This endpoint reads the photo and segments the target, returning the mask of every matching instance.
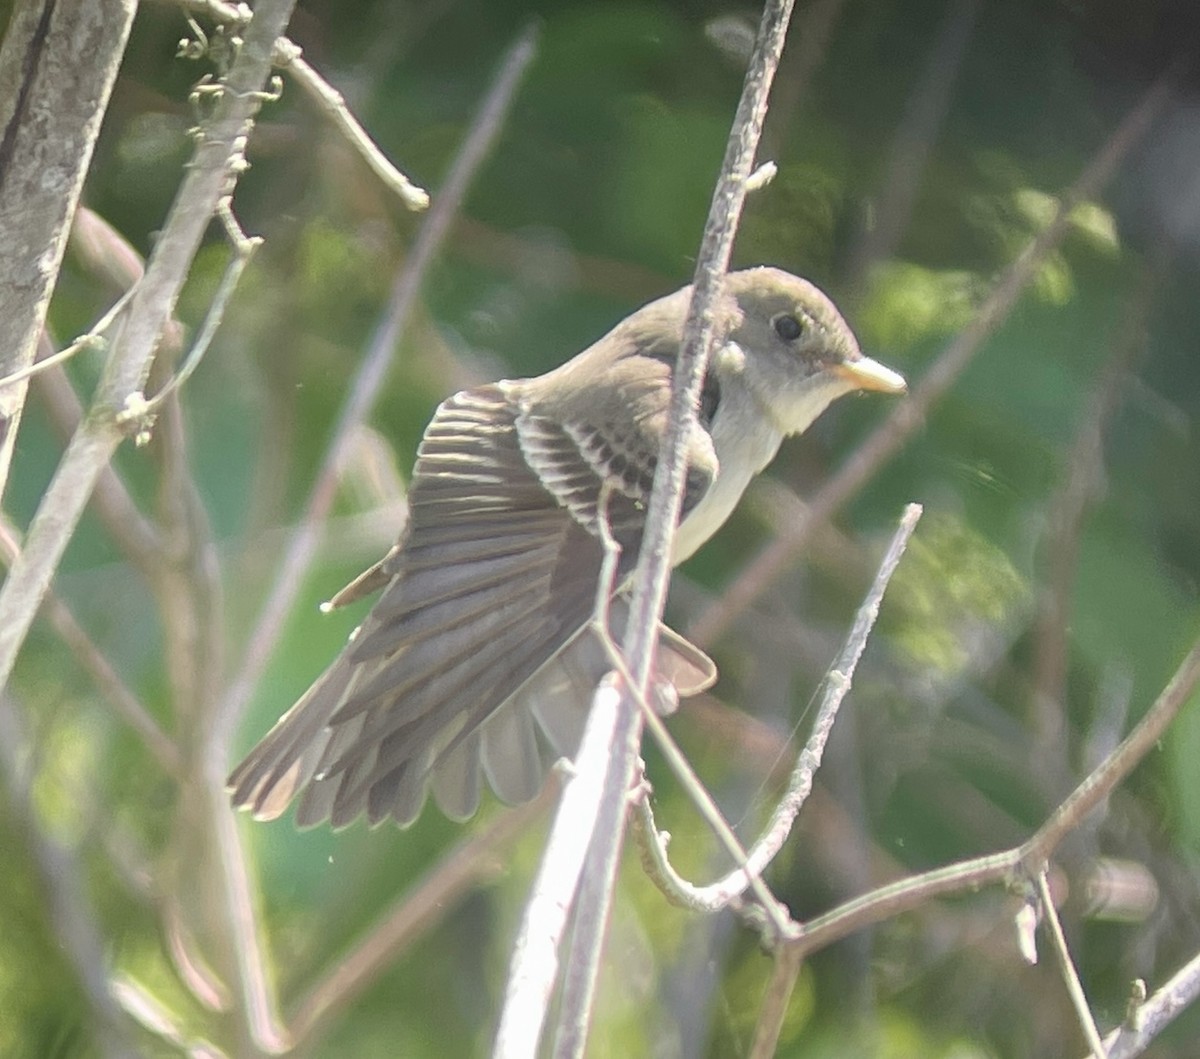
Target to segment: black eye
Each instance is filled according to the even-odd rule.
[[[773,325],[776,332],[785,342],[792,342],[800,337],[804,329],[802,324],[794,315],[784,313],[777,316],[773,319]]]

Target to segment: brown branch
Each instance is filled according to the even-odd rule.
[[[291,1004],[289,1020],[292,1038],[297,1044],[312,1047],[334,1018],[347,1009],[395,961],[396,957],[455,910],[458,901],[475,887],[503,871],[503,852],[545,812],[557,793],[558,785],[550,782],[536,800],[498,815],[481,830],[459,843],[367,929],[347,953],[334,959],[326,972]]]
[[[527,27],[510,48],[458,152],[402,270],[396,276],[388,302],[338,416],[326,454],[249,641],[239,669],[224,694],[219,717],[220,737],[227,742],[264,670],[318,546],[321,526],[335,499],[338,477],[352,450],[357,432],[370,414],[390,368],[400,338],[427,271],[440,250],[469,187],[502,128],[518,86],[536,51],[536,30]]]
[[[694,428],[703,376],[716,331],[715,308],[727,267],[765,119],[769,93],[782,52],[793,4],[792,0],[767,0],[699,249],[692,294],[673,377],[668,421],[658,460],[633,585],[630,613],[623,648],[638,690],[645,696],[670,572],[671,549],[683,493],[687,461],[687,441]],[[625,829],[628,790],[636,772],[642,717],[630,688],[625,689],[616,713],[611,741],[588,724],[575,762],[580,770],[588,758],[605,765],[604,781],[579,890],[563,983],[555,1055],[581,1055],[584,1050]],[[513,979],[520,980],[519,952],[512,971]],[[495,1054],[520,1054],[504,1051],[502,1037]],[[580,829],[580,821],[571,821],[562,825]]]
[[[862,232],[850,254],[845,285],[852,294],[859,292],[873,265],[891,256],[908,223],[930,152],[949,110],[953,87],[969,46],[982,3],[978,0],[955,0],[949,6],[941,27],[925,62],[923,71],[908,100],[891,144],[881,191],[872,211],[872,224]]]
[[[92,509],[123,556],[144,579],[150,580],[162,557],[162,542],[157,529],[141,512],[115,468],[111,464],[105,466],[97,479],[91,502]],[[32,385],[35,394],[44,406],[54,428],[67,440],[79,429],[83,419],[84,409],[64,369],[57,367],[35,376]],[[44,334],[42,343],[48,346],[50,340]]]
[[[1154,1039],[1186,1008],[1200,997],[1200,955],[1196,955],[1144,1003],[1132,1005],[1124,1024],[1105,1038],[1108,1059],[1133,1059],[1142,1054]],[[1094,1054],[1088,1059],[1097,1059]]]
[[[1143,719],[1099,767],[1086,777],[1029,840],[1022,845],[1001,852],[963,861],[901,880],[851,900],[806,923],[804,935],[794,943],[807,954],[863,928],[909,910],[933,898],[952,893],[968,892],[985,885],[1007,882],[1018,874],[1029,880],[1037,876],[1061,841],[1093,811],[1155,746],[1200,682],[1200,640],[1196,641]]]
[[[121,1059],[135,1054],[127,1022],[114,1000],[109,974],[110,963],[100,926],[86,891],[84,869],[71,850],[47,835],[33,803],[28,762],[22,759],[31,743],[18,706],[9,694],[0,693],[0,779],[7,793],[7,803],[29,847],[34,869],[44,890],[50,929],[76,976],[92,1017],[90,1027],[102,1056]]]
[[[642,851],[654,879],[673,901],[693,910],[711,913],[726,906],[745,891],[750,880],[761,876],[787,840],[797,815],[810,794],[827,740],[881,606],[883,595],[922,513],[919,505],[908,506],[844,645],[828,675],[824,697],[817,710],[809,740],[798,757],[786,790],[762,835],[736,869],[718,881],[701,887],[689,884],[673,870],[647,800],[639,802],[639,835],[648,840]]]
[[[411,211],[420,212],[429,207],[429,195],[392,164],[347,107],[343,98],[302,56],[302,49],[288,38],[281,36],[275,43],[273,61],[275,66],[287,72],[386,187]],[[239,27],[249,21],[252,11],[245,3],[229,3],[224,0],[165,0],[191,11],[204,14],[217,25]]]
[[[1040,898],[1040,909],[1044,922],[1047,927],[1058,964],[1085,1037],[1097,1059],[1108,1059],[1107,1055],[1066,940],[1050,888],[1047,871],[1043,870],[1036,877],[1037,892]]]
[[[53,591],[49,591],[43,603],[43,612],[59,637],[113,708],[114,712],[138,734],[151,754],[169,775],[178,776],[181,766],[181,758],[177,746],[152,717],[149,711],[116,672],[108,660],[80,625],[69,608]],[[20,550],[17,532],[0,514],[0,561],[10,567]]]
[[[165,328],[201,240],[220,200],[229,196],[243,164],[242,150],[250,123],[262,103],[261,90],[269,73],[272,46],[289,19],[294,0],[262,0],[214,107],[212,118],[203,124],[192,160],[142,279],[132,296],[100,381],[94,407],[72,439],[34,517],[23,550],[0,591],[0,687],[4,686],[40,603],[98,479],[125,435],[120,416],[138,398],[151,368],[159,337]]]

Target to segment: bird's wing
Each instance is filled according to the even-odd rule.
[[[603,555],[596,520],[602,506],[621,553],[614,582],[619,585],[635,566],[654,467],[653,457],[635,460],[626,451],[654,452],[653,442],[637,445],[638,415],[614,448],[595,429],[530,408],[519,385],[500,383],[460,393],[440,406],[421,443],[409,495],[410,517],[401,543],[384,561],[388,587],[342,654],[229,777],[235,803],[267,818],[278,815],[303,790],[296,821],[307,826],[329,818],[335,827],[350,823],[364,811],[373,824],[390,815],[405,825],[419,814],[431,770],[439,802],[453,815],[470,815],[478,798],[480,764],[499,796],[515,802],[531,796],[540,786],[541,762],[531,716],[555,716],[550,691],[592,680],[597,648],[582,631],[593,611]],[[683,685],[708,686],[714,671],[704,654],[664,639],[664,650]],[[685,512],[697,503],[711,481],[711,470],[692,469],[685,497]],[[667,401],[667,379],[651,380],[635,398],[643,410]],[[600,488],[618,455],[615,489]]]

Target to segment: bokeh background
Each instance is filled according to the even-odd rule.
[[[888,597],[813,800],[768,881],[799,917],[814,914],[886,880],[1020,842],[1150,704],[1200,627],[1200,79],[1183,64],[1171,99],[1106,187],[1074,212],[1067,235],[917,432],[713,649],[723,673],[712,698],[683,710],[671,726],[734,823],[753,835],[804,736],[812,702],[904,502],[921,501],[927,513]],[[434,194],[506,50],[533,17],[540,27],[537,56],[422,291],[369,427],[356,436],[321,547],[242,724],[235,751],[247,749],[331,659],[362,612],[322,616],[316,605],[380,555],[395,537],[416,442],[437,401],[469,383],[542,372],[581,349],[634,307],[689,280],[757,12],[727,3],[312,0],[299,6],[290,33],[402,168]],[[999,275],[1052,217],[1055,202],[1178,55],[1200,55],[1194,3],[1043,0],[822,0],[798,6],[763,144],[780,173],[748,202],[734,262],[776,264],[816,280],[843,306],[867,349],[914,381],[973,317]],[[422,219],[403,210],[293,85],[263,111],[234,205],[245,230],[265,238],[183,403],[188,464],[220,568],[208,614],[223,648],[211,677],[218,688],[238,669],[286,541],[324,456],[334,418]],[[206,851],[188,847],[182,784],[115,715],[73,654],[46,624],[31,635],[11,687],[34,740],[30,757],[38,825],[77,858],[84,904],[115,970],[175,1020],[178,1038],[245,1055],[235,1016],[206,1006],[181,954],[205,955]],[[1012,920],[1020,899],[995,889],[929,906],[834,945],[807,964],[791,1004],[779,1055],[984,1058],[1083,1055],[1082,1036],[1048,951],[1037,968],[1021,961]],[[1155,986],[1200,949],[1200,703],[1193,703],[1098,819],[1063,847],[1054,876],[1083,980],[1103,1027],[1119,1022],[1134,977]],[[463,1056],[487,1053],[513,934],[544,834],[539,818],[489,858],[481,881],[446,902],[303,1047],[310,1055]],[[719,1056],[745,1055],[771,966],[751,935],[728,916],[706,921],[668,906],[629,856],[614,923],[592,1055]],[[290,821],[240,825],[262,918],[266,951],[286,1017],[430,867],[505,810],[489,802],[476,822],[455,826],[430,808],[411,831],[296,832]],[[85,192],[85,203],[146,254],[191,152],[189,87],[210,67],[175,57],[188,28],[180,8],[164,1],[140,11]],[[25,820],[0,801],[0,1055],[95,1055],[88,1008],[59,942]],[[171,620],[97,519],[86,519],[54,586],[96,645],[169,735],[185,744],[190,730],[162,656]],[[893,409],[886,398],[846,400],[783,453],[718,538],[676,576],[670,613],[686,628]],[[18,443],[6,514],[25,527],[62,449],[53,414],[35,391]],[[59,344],[86,329],[115,293],[93,258],[77,253],[66,262],[49,321]],[[683,867],[702,878],[723,863],[653,752],[648,756],[659,818]],[[201,322],[229,253],[215,227],[177,312],[187,330]],[[118,470],[151,519],[161,517],[159,443],[121,451]],[[1188,1012],[1147,1055],[1196,1056],[1200,1011]],[[83,353],[69,367],[77,390],[91,392],[101,354]],[[186,1048],[137,1029],[143,1055],[180,1055]],[[1107,877],[1131,892],[1125,903],[1099,908]]]

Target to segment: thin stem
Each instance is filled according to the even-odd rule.
[[[7,793],[7,802],[27,840],[35,869],[44,890],[50,927],[76,977],[92,1016],[92,1026],[100,1054],[117,1059],[134,1054],[125,1019],[114,999],[109,975],[110,963],[101,929],[86,891],[84,869],[71,850],[47,835],[35,811],[26,761],[22,759],[30,743],[19,708],[9,695],[0,693],[0,779]]]
[[[1102,1041],[1067,944],[1049,886],[1047,871],[1042,871],[1037,875],[1036,884],[1040,899],[1042,916],[1048,927],[1054,950],[1070,997],[1075,1008],[1086,1039],[1096,1059],[1109,1059]]]
[[[646,691],[669,574],[671,550],[682,499],[687,460],[687,440],[693,430],[703,375],[716,329],[715,310],[766,115],[768,95],[778,65],[792,9],[792,0],[767,0],[700,247],[691,300],[673,376],[669,420],[661,448],[635,577],[629,620],[623,646],[637,688]],[[627,793],[636,771],[642,716],[627,688],[615,718],[614,740],[606,744],[589,741],[587,729],[577,762],[582,762],[585,749],[609,761],[596,824],[581,885],[567,963],[554,1054],[559,1057],[583,1055],[625,829]]]
[[[850,687],[856,667],[878,615],[884,593],[922,513],[921,506],[913,504],[907,507],[882,561],[873,583],[859,609],[846,643],[830,671],[824,696],[818,709],[809,740],[799,756],[787,789],[762,836],[752,847],[739,868],[718,881],[703,887],[690,886],[678,887],[682,881],[667,862],[666,849],[656,840],[646,852],[656,873],[672,882],[672,897],[696,911],[711,912],[723,907],[745,891],[748,881],[761,875],[777,854],[790,834],[795,819],[811,791],[815,774],[820,765],[825,745],[841,704]],[[648,806],[641,810],[644,831],[656,839],[658,834]]]
[[[1105,1041],[1108,1051],[1108,1059],[1133,1059],[1142,1054],[1154,1039],[1186,1008],[1200,997],[1200,954],[1197,954],[1145,1002],[1133,1005],[1123,1025],[1108,1035]],[[1088,1059],[1098,1059],[1094,1055]]]
[[[269,74],[271,47],[287,23],[295,0],[261,0],[211,118],[202,129],[194,156],[143,276],[115,335],[93,409],[71,440],[30,526],[25,545],[0,591],[0,688],[4,687],[39,606],[98,478],[125,434],[117,421],[130,396],[141,392],[152,363],[159,335],[163,331],[218,202],[228,195],[236,176],[246,129],[262,102],[257,94]]]
[[[162,768],[171,776],[179,776],[182,763],[178,747],[156,722],[145,705],[119,676],[103,653],[80,625],[67,605],[51,589],[43,602],[43,610],[52,627],[113,708],[114,712],[133,729]],[[0,560],[10,567],[20,550],[15,531],[5,518],[0,515]]]
[[[1004,851],[963,861],[904,879],[853,899],[805,923],[803,936],[794,943],[806,953],[817,950],[855,931],[914,908],[937,896],[970,891],[979,887],[1038,874],[1062,840],[1087,817],[1155,746],[1172,721],[1200,683],[1200,639],[1196,640],[1175,673],[1142,720],[1097,769],[1087,776],[1026,843]]]
[[[473,180],[502,127],[518,87],[536,51],[536,29],[530,25],[510,47],[436,198],[401,272],[397,275],[385,310],[343,404],[318,475],[307,498],[302,516],[286,549],[267,600],[263,606],[239,668],[221,703],[219,723],[223,738],[229,738],[267,664],[302,583],[303,575],[316,553],[322,524],[333,503],[340,469],[346,464],[359,428],[371,413],[393,359],[395,350],[430,264],[435,260]]]
[[[394,963],[396,957],[455,910],[458,901],[478,885],[503,871],[503,852],[544,813],[556,788],[549,783],[535,801],[497,815],[483,829],[463,840],[362,933],[361,940],[333,962],[328,970],[291,1004],[290,1029],[295,1044],[311,1047],[324,1029],[378,979],[379,975]]]

